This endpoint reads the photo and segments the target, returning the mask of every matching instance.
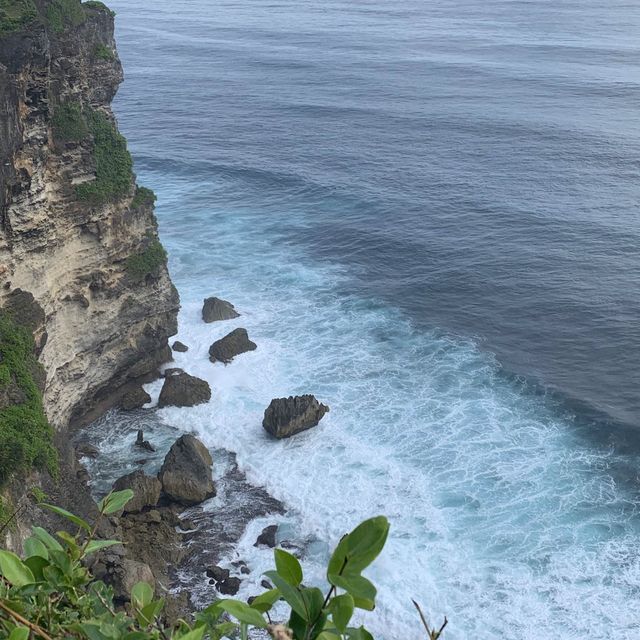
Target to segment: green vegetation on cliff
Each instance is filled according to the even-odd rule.
[[[154,192],[150,189],[143,186],[137,186],[135,195],[132,201],[131,205],[133,208],[137,208],[143,205],[153,205],[156,200],[156,196]]]
[[[232,638],[248,639],[250,629],[258,629],[275,640],[373,640],[372,635],[362,626],[353,626],[352,619],[356,610],[373,611],[377,589],[362,573],[382,551],[388,535],[389,522],[382,516],[366,520],[341,539],[328,563],[325,589],[309,586],[297,557],[281,549],[274,550],[275,570],[264,573],[273,586],[248,603],[230,599],[219,600],[195,615],[192,624],[182,620],[169,626],[163,618],[164,598],[155,599],[153,588],[144,582],[135,583],[130,593],[130,606],[125,610],[116,610],[112,588],[93,578],[88,569],[87,557],[113,545],[119,541],[94,539],[99,523],[92,524],[58,507],[41,505],[72,522],[78,533],[74,537],[63,531],[53,536],[41,528],[34,526],[32,536],[25,543],[25,559],[0,549],[0,636],[16,640],[66,638],[93,640],[194,640]],[[119,513],[134,494],[128,489],[110,494],[98,504],[100,519]],[[422,617],[429,640],[437,640],[446,624],[433,631]],[[280,624],[272,622],[270,613],[277,602],[283,602],[276,615],[285,616]]]
[[[49,26],[55,33],[60,33],[69,28],[78,26],[84,22],[86,18],[85,12],[79,0],[55,0],[47,7],[46,14],[46,19]]]
[[[83,3],[83,8],[102,10],[108,12],[111,16],[115,16],[117,14],[113,11],[106,5],[102,2],[98,0],[89,0]]]
[[[82,111],[82,107],[79,103],[73,102],[66,102],[55,107],[52,122],[53,131],[56,141],[61,142],[79,142],[85,139],[88,134],[88,127]]]
[[[155,273],[162,266],[167,262],[167,254],[161,243],[157,238],[153,238],[142,252],[129,257],[126,262],[126,268],[127,272],[131,278],[137,281],[143,280],[147,275]]]
[[[27,471],[33,468],[46,469],[54,475],[57,469],[57,457],[52,442],[52,431],[44,413],[41,394],[36,381],[36,376],[41,375],[41,368],[35,357],[33,337],[27,329],[18,325],[5,312],[0,312],[0,485],[4,484],[14,472]]]
[[[94,49],[94,54],[96,58],[107,61],[113,61],[115,58],[114,52],[108,47],[100,42]]]
[[[0,0],[0,35],[23,29],[35,20],[38,14],[33,0]]]
[[[125,138],[119,133],[114,125],[104,113],[97,111],[90,111],[86,116],[89,131],[93,138],[93,152],[96,168],[96,177],[94,181],[81,184],[76,187],[77,196],[82,200],[97,204],[113,201],[125,195],[130,191],[133,177],[132,168],[132,160],[127,148]]]

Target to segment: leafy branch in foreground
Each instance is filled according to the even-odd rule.
[[[275,586],[247,603],[230,599],[219,600],[197,614],[193,623],[180,620],[172,626],[167,626],[162,616],[164,598],[155,599],[152,587],[142,581],[132,588],[128,611],[116,610],[112,588],[93,578],[85,565],[87,557],[119,542],[95,537],[102,517],[120,512],[133,495],[131,489],[111,493],[98,503],[99,515],[94,525],[59,507],[47,504],[41,506],[70,521],[77,529],[75,536],[61,530],[53,536],[41,527],[33,527],[31,537],[24,543],[25,559],[5,550],[0,550],[0,636],[15,640],[72,638],[90,640],[194,640],[232,638],[247,640],[250,629],[263,629],[275,640],[373,640],[372,635],[362,626],[351,626],[355,609],[370,611],[375,608],[376,588],[362,573],[378,556],[386,543],[389,527],[387,519],[381,516],[367,520],[341,539],[328,564],[326,594],[318,588],[304,586],[302,566],[294,556],[281,549],[274,550],[276,569],[265,574]],[[290,609],[286,624],[275,624],[269,614],[278,601],[284,601]],[[420,609],[416,604],[430,640],[438,639],[448,621],[437,631],[430,629]]]

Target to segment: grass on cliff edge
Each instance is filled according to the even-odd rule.
[[[161,243],[157,238],[153,238],[141,253],[130,256],[126,262],[126,271],[131,278],[136,281],[141,281],[148,275],[155,273],[162,265],[166,264],[167,258],[167,254]]]
[[[52,442],[53,433],[44,413],[41,394],[34,379],[34,373],[40,366],[35,357],[33,337],[29,331],[15,323],[6,313],[0,311],[0,486],[4,484],[14,472],[27,471],[33,468],[46,469],[54,476],[57,472],[57,455]]]
[[[79,0],[56,0],[46,9],[46,20],[50,28],[56,33],[60,33],[71,27],[76,27],[83,23],[86,19],[86,14]]]
[[[58,142],[79,142],[85,139],[89,132],[87,124],[82,112],[82,108],[80,104],[76,102],[66,102],[55,107],[52,119],[52,124],[54,136]]]
[[[114,125],[105,114],[97,111],[90,111],[86,116],[87,125],[94,142],[93,152],[96,168],[96,180],[81,184],[76,187],[76,193],[79,199],[95,204],[99,204],[115,200],[125,195],[130,191],[133,177],[132,169],[133,165],[131,157],[127,149],[125,138],[118,132]]]
[[[32,0],[0,0],[0,35],[23,29],[37,18],[37,10]]]

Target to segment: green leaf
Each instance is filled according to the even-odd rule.
[[[337,629],[343,633],[344,633],[350,621],[354,611],[354,601],[352,596],[347,593],[347,594],[335,596],[330,603],[330,610],[332,615],[332,619]]]
[[[279,589],[275,588],[267,591],[254,598],[249,606],[263,613],[270,610],[275,603],[282,597]]]
[[[341,637],[328,631],[324,631],[318,636],[317,636],[316,640],[341,640]]]
[[[31,536],[25,541],[24,546],[24,554],[27,558],[37,556],[48,559],[48,552],[46,547],[36,536]]]
[[[87,546],[85,552],[85,556],[103,549],[116,545],[121,544],[121,542],[117,540],[91,540]]]
[[[308,613],[308,620],[312,622],[318,619],[322,611],[324,603],[324,597],[322,591],[315,587],[311,588],[302,588],[300,591]]]
[[[45,580],[44,573],[44,569],[49,566],[49,561],[41,556],[35,555],[28,558],[24,561],[25,565],[30,569],[34,576],[36,581],[41,582]]]
[[[30,629],[27,627],[21,626],[19,627],[15,627],[12,631],[10,635],[8,636],[8,640],[28,640],[30,632]]]
[[[377,591],[374,585],[366,578],[362,576],[341,576],[329,575],[329,582],[333,585],[341,588],[348,592],[353,597],[355,605],[359,608],[367,610],[373,610],[375,606],[375,599]]]
[[[98,507],[101,513],[107,515],[115,513],[123,509],[126,504],[133,498],[134,492],[130,489],[126,489],[121,491],[112,492],[105,497],[98,503]]]
[[[360,572],[372,563],[382,550],[386,542],[389,530],[389,523],[386,517],[382,516],[378,516],[367,520],[358,525],[348,536],[347,542],[348,564],[345,572],[351,573]]]
[[[165,602],[163,598],[160,599],[152,602],[142,608],[139,612],[139,618],[138,616],[139,623],[142,618],[141,626],[147,626],[152,623],[159,614],[164,606]]]
[[[91,529],[90,525],[84,520],[66,510],[51,504],[41,503],[40,506],[45,508],[60,516],[65,518],[77,525],[79,527],[90,533]]]
[[[347,563],[348,539],[348,535],[344,535],[341,539],[333,553],[330,559],[327,570],[327,578],[331,575],[340,575],[344,570]]]
[[[373,636],[362,626],[358,628],[349,628],[347,631],[347,635],[350,640],[373,640]]]
[[[203,637],[206,630],[206,626],[201,626],[197,628],[186,633],[182,635],[176,636],[175,637],[181,640],[202,640]]]
[[[153,598],[154,592],[151,586],[148,583],[140,581],[134,585],[131,591],[131,599],[132,605],[138,609],[140,609],[151,603]]]
[[[305,603],[298,589],[290,585],[287,581],[283,579],[277,571],[269,571],[264,573],[279,590],[285,600],[298,615],[304,620],[309,620]]]
[[[18,556],[8,551],[0,550],[0,571],[6,580],[16,587],[21,587],[35,582],[35,577],[29,568],[22,562]]]
[[[252,626],[260,628],[266,628],[267,624],[262,615],[257,610],[252,608],[244,602],[229,599],[225,599],[216,603],[216,607],[220,608],[236,618],[239,622],[252,625]]]
[[[34,526],[32,530],[33,535],[43,542],[47,549],[53,549],[57,550],[62,551],[63,549],[59,542],[45,530],[43,528]]]
[[[302,582],[303,574],[299,561],[291,554],[286,551],[279,549],[275,549],[274,554],[277,573],[292,586],[296,587]]]

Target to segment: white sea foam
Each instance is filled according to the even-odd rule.
[[[255,594],[260,572],[271,565],[271,551],[253,548],[256,536],[264,525],[278,521],[288,537],[314,540],[304,560],[312,581],[322,579],[321,566],[340,536],[364,518],[383,512],[392,522],[388,546],[369,573],[379,588],[379,606],[367,623],[382,639],[423,637],[410,598],[421,601],[434,624],[445,614],[450,618],[448,640],[477,638],[530,639],[638,638],[640,619],[637,500],[615,475],[621,459],[580,439],[572,421],[525,387],[502,376],[498,364],[471,343],[416,331],[399,313],[372,300],[358,299],[348,294],[348,278],[337,268],[315,264],[283,240],[284,218],[272,221],[248,211],[203,210],[189,212],[188,234],[179,225],[165,224],[163,231],[183,303],[178,338],[190,346],[188,353],[175,355],[175,365],[209,381],[214,392],[210,403],[188,409],[166,408],[159,413],[166,423],[198,433],[210,446],[233,450],[250,481],[264,486],[291,509],[287,516],[252,522],[236,552],[253,568],[241,594]],[[261,428],[262,413],[272,397],[311,392],[332,408],[317,428],[286,441],[270,441]],[[246,327],[259,349],[240,356],[228,366],[208,362],[208,345],[237,326]],[[206,325],[200,319],[202,298],[214,294],[232,301],[242,315],[237,320]],[[161,221],[177,217],[190,185],[176,182],[160,189]]]

